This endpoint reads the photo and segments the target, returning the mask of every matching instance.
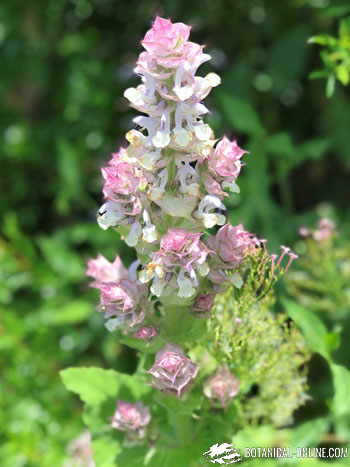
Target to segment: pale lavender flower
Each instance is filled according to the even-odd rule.
[[[133,438],[137,438],[142,439],[145,435],[145,427],[150,423],[151,419],[151,415],[149,409],[139,402],[137,403],[131,403],[123,401],[118,401],[116,410],[113,416],[111,424],[112,427],[120,431],[126,432],[130,436]]]
[[[204,393],[206,396],[214,401],[218,401],[221,405],[223,407],[227,406],[230,401],[238,394],[240,385],[239,381],[229,370],[226,366],[222,366],[207,380],[204,386]]]
[[[153,376],[153,385],[158,389],[172,394],[176,394],[179,398],[187,391],[198,372],[198,366],[186,356],[180,347],[172,344],[168,344],[156,354],[155,362],[148,372]]]

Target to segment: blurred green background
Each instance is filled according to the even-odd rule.
[[[124,143],[123,135],[131,126],[135,111],[128,109],[123,90],[139,82],[132,69],[140,49],[139,42],[156,14],[193,25],[192,40],[205,44],[213,59],[202,67],[201,74],[211,70],[221,75],[223,83],[206,101],[212,112],[209,119],[217,134],[237,137],[240,145],[250,151],[240,180],[241,196],[229,200],[231,222],[240,223],[268,240],[272,251],[281,243],[294,244],[299,224],[312,225],[319,213],[327,213],[330,205],[338,222],[345,223],[349,205],[350,145],[350,112],[349,89],[338,83],[331,99],[325,98],[325,80],[310,80],[310,72],[321,67],[320,47],[306,43],[310,37],[319,33],[336,33],[339,19],[350,13],[348,1],[310,0],[221,0],[170,0],[159,2],[151,0],[37,0],[25,3],[19,0],[2,0],[0,7],[0,49],[1,53],[0,108],[1,187],[0,212],[0,329],[2,410],[0,416],[0,463],[3,467],[64,465],[68,443],[82,431],[81,405],[63,388],[57,371],[70,365],[98,365],[132,373],[135,363],[134,354],[120,346],[105,330],[100,316],[93,312],[98,296],[87,287],[84,271],[85,259],[100,252],[110,259],[118,252],[127,263],[133,255],[113,232],[102,232],[95,223],[95,213],[101,201],[101,179],[99,169],[114,150]]]

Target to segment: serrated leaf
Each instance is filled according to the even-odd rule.
[[[122,386],[126,386],[135,399],[139,399],[151,389],[134,376],[123,374],[113,370],[107,370],[95,367],[81,367],[79,368],[69,368],[61,371],[60,374],[63,382],[67,389],[79,395],[82,401],[90,405],[98,405],[104,403],[107,399],[112,398],[116,399]]]

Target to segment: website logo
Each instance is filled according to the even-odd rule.
[[[202,454],[207,458],[207,460],[214,464],[232,464],[241,461],[241,457],[238,451],[229,443],[223,443],[221,444],[217,443],[210,446],[209,450]]]

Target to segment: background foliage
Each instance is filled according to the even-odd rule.
[[[241,196],[230,199],[232,223],[243,222],[246,227],[267,238],[273,251],[281,243],[294,244],[299,224],[313,225],[319,214],[330,214],[340,224],[339,248],[348,250],[348,221],[350,154],[349,143],[350,105],[345,68],[349,70],[349,4],[344,0],[291,0],[280,2],[269,0],[176,1],[130,0],[38,0],[24,4],[18,0],[4,0],[0,7],[0,44],[1,56],[0,107],[1,189],[0,285],[2,396],[0,459],[3,467],[61,465],[68,459],[66,445],[82,431],[81,404],[66,391],[58,376],[59,370],[68,366],[96,365],[132,374],[136,363],[135,354],[124,348],[103,328],[101,317],[93,311],[97,296],[87,288],[84,272],[84,260],[99,251],[111,259],[116,249],[127,263],[132,255],[113,233],[100,231],[95,222],[95,212],[101,200],[99,167],[105,162],[110,152],[123,143],[123,133],[132,126],[133,111],[128,109],[122,94],[125,88],[138,82],[132,71],[139,49],[137,45],[155,13],[192,24],[195,42],[206,43],[213,60],[202,68],[222,75],[223,83],[208,100],[210,120],[217,134],[235,135],[250,152],[246,159],[247,167],[240,179]],[[296,424],[316,420],[328,420],[315,429],[318,433],[335,432],[336,442],[349,439],[347,392],[342,385],[331,402],[336,387],[350,379],[337,364],[349,365],[347,346],[339,342],[349,328],[349,305],[344,298],[342,313],[317,315],[319,308],[314,300],[315,291],[307,291],[315,305],[298,312],[300,293],[289,283],[289,300],[282,305],[305,333],[311,349],[318,353],[312,360],[310,379],[312,400],[296,418]],[[265,442],[271,446],[274,434],[266,430]],[[338,273],[325,284],[326,295]],[[327,78],[327,100],[324,79],[310,80],[310,76]],[[326,270],[326,265],[315,262],[315,270]],[[317,437],[310,440],[311,446],[324,441]],[[310,37],[322,47],[307,44]],[[329,356],[336,348],[336,364]],[[285,289],[280,286],[280,297],[287,295]],[[321,281],[330,276],[326,273],[316,280]],[[247,440],[251,434],[244,433],[240,436]],[[314,327],[314,315],[320,324]]]

